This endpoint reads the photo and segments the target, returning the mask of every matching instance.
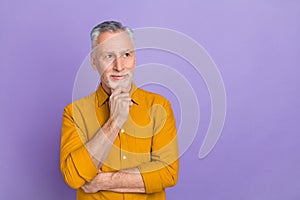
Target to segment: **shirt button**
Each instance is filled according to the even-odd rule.
[[[123,129],[122,128],[120,132],[123,133],[126,131]]]
[[[125,154],[122,158],[125,160],[127,158]]]

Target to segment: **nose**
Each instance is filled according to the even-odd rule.
[[[117,57],[114,62],[114,65],[113,69],[117,71],[122,71],[124,68],[122,60],[122,57]]]

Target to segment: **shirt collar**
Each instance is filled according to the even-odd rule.
[[[96,92],[96,94],[98,101],[98,107],[102,106],[107,100],[108,102],[109,96],[105,91],[101,85],[100,83],[99,86]],[[131,89],[129,93],[133,103],[138,105],[138,100],[136,96],[138,95],[134,95],[137,89],[138,89],[135,84],[136,83],[132,82],[131,87]]]

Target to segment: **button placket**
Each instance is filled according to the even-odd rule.
[[[120,151],[120,158],[121,158],[120,160],[121,168],[126,168],[126,163],[127,155],[125,155],[125,152],[127,151],[122,150],[125,148],[126,149],[126,139],[123,137],[125,137],[124,132],[125,134],[125,130],[123,127],[120,131],[121,146]]]

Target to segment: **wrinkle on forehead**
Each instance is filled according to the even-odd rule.
[[[93,51],[95,51],[99,53],[110,52],[116,53],[123,52],[129,50],[133,51],[134,49],[134,45],[132,40],[128,33],[124,31],[112,32],[108,32],[108,31],[100,34],[98,38],[96,43],[97,45],[94,49]]]

